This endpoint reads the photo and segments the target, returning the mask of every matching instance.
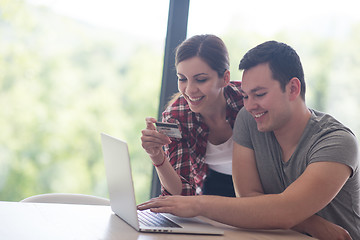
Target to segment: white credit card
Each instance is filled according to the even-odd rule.
[[[181,138],[182,136],[177,124],[173,123],[161,122],[156,122],[155,124],[157,128],[157,131],[166,135],[169,137],[177,138]]]

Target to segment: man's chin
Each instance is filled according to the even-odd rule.
[[[257,128],[259,132],[267,132],[272,131],[267,128],[266,127],[257,125]]]

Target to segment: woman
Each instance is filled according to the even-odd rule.
[[[178,46],[176,50],[175,63],[178,79],[179,94],[171,102],[163,113],[163,122],[177,123],[182,135],[182,139],[171,138],[157,131],[155,126],[156,118],[146,118],[147,127],[142,132],[142,145],[150,157],[156,169],[161,182],[163,195],[192,195],[199,194],[229,196],[235,196],[231,175],[232,157],[232,130],[237,113],[243,107],[242,96],[240,92],[240,82],[230,82],[229,61],[228,52],[225,45],[221,39],[213,35],[196,35],[186,40]]]

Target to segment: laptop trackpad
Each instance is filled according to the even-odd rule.
[[[170,214],[162,213],[162,215],[163,215],[175,222],[181,225],[182,224],[191,224],[198,223],[212,225],[208,223],[207,223],[202,220],[199,219],[195,217],[196,218],[188,218],[178,217],[174,215]]]

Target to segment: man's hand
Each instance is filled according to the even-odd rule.
[[[304,221],[293,228],[293,230],[303,233],[307,233],[311,235],[311,236],[320,240],[352,240],[351,236],[349,234],[346,230],[339,226],[326,220],[318,215],[314,215]]]
[[[182,217],[194,217],[200,215],[201,209],[198,199],[199,200],[200,196],[159,196],[161,197],[151,199],[148,201],[138,205],[138,210],[144,210],[149,209],[154,212],[159,213],[170,213],[177,216]]]

